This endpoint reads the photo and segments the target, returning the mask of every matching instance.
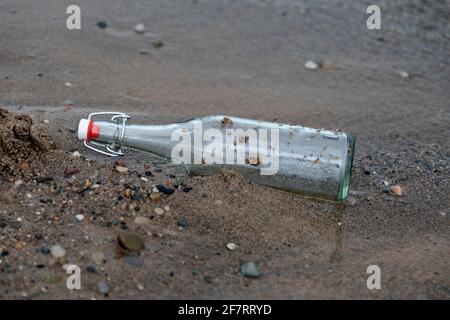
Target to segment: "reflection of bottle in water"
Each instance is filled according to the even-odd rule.
[[[122,113],[92,113],[88,118],[80,121],[78,132],[79,139],[84,141],[86,146],[101,153],[113,156],[121,155],[120,146],[147,151],[172,160],[174,162],[183,165],[193,174],[208,175],[216,172],[220,168],[232,168],[250,180],[260,184],[289,191],[341,201],[347,197],[349,188],[355,140],[350,134],[240,118],[223,116],[209,116],[184,122],[164,125],[136,125],[127,123],[128,116]],[[93,116],[112,115],[110,120],[93,119]]]

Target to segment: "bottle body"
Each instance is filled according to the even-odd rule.
[[[208,175],[216,173],[220,168],[229,168],[238,172],[248,179],[256,183],[292,192],[321,197],[333,200],[344,200],[348,194],[354,150],[354,138],[349,134],[325,130],[320,130],[291,125],[224,116],[214,115],[179,123],[164,125],[142,125],[124,124],[121,145],[135,149],[147,151],[169,159],[183,166],[190,172],[197,175]],[[116,123],[108,121],[96,121],[99,133],[94,140],[98,142],[108,144],[117,141],[119,132]]]

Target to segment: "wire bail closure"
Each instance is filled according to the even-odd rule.
[[[93,116],[106,115],[111,115],[111,122],[115,123],[116,125],[115,141],[111,144],[102,143],[93,141],[88,142],[85,138],[84,142],[84,146],[90,149],[105,155],[116,157],[117,156],[122,156],[123,154],[120,149],[124,138],[126,121],[131,117],[125,113],[117,112],[98,112],[94,113],[90,113],[87,120],[92,120]],[[105,150],[98,149],[103,147]],[[122,119],[120,123],[119,124],[119,119]]]

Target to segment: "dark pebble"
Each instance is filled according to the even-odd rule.
[[[5,228],[8,224],[5,220],[0,220],[0,228]]]
[[[192,190],[194,188],[190,187],[184,186],[186,187],[183,187],[182,191],[187,193],[188,192]]]
[[[156,186],[159,191],[165,194],[172,194],[174,193],[174,189],[172,188],[166,187],[163,185],[158,185]]]
[[[187,226],[189,225],[186,219],[184,218],[180,218],[179,220],[178,218],[177,225],[179,226],[183,228],[189,227]]]
[[[9,255],[11,253],[9,251],[4,249],[4,250],[1,251],[0,255],[1,257],[5,257]]]
[[[87,266],[86,269],[89,273],[97,273],[97,271],[95,267],[93,266]]]
[[[152,42],[152,46],[157,49],[162,48],[164,44],[163,41],[159,40],[156,40]]]
[[[145,176],[152,176],[153,175],[151,171],[145,171]]]
[[[70,176],[76,174],[80,172],[80,170],[76,168],[68,168],[64,171],[64,175],[66,176]]]
[[[99,27],[101,29],[105,29],[107,27],[107,23],[104,21],[99,21],[96,23],[97,27]]]
[[[43,264],[38,264],[35,266],[39,269],[41,269],[45,267],[45,265]]]
[[[48,182],[53,180],[53,177],[47,176],[40,176],[42,177],[37,177],[36,180],[37,183],[41,183]]]
[[[50,248],[49,248],[45,246],[42,247],[38,250],[43,254],[50,254]]]
[[[45,197],[41,197],[39,200],[40,202],[45,204],[52,203],[53,203],[53,200],[49,198]]]
[[[390,186],[383,186],[383,193],[385,193],[389,194],[391,189],[390,190]]]
[[[372,173],[368,170],[365,170],[364,173],[365,175],[369,175]]]

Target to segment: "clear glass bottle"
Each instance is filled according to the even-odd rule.
[[[216,173],[219,168],[230,168],[240,173],[248,179],[260,184],[292,192],[334,200],[343,200],[348,196],[355,142],[352,135],[340,132],[307,128],[299,126],[283,124],[218,115],[208,116],[183,122],[164,125],[137,125],[127,123],[128,115],[121,113],[92,113],[88,118],[80,121],[78,136],[86,146],[96,151],[112,156],[122,155],[121,146],[150,152],[184,166],[190,173],[198,175],[208,175]],[[103,115],[113,115],[110,120],[92,119]]]

